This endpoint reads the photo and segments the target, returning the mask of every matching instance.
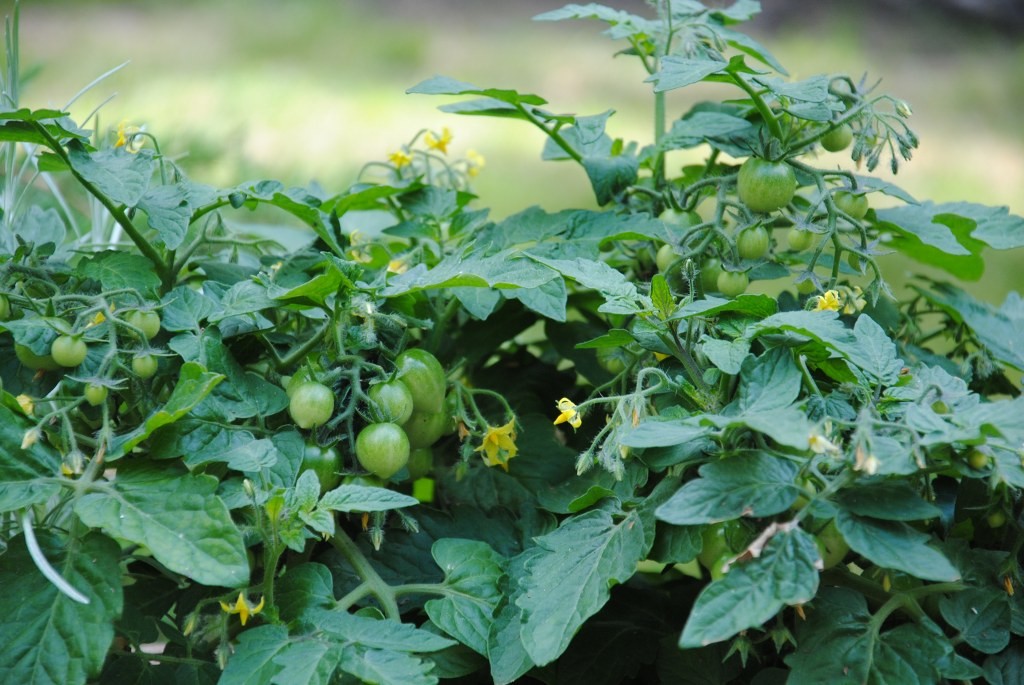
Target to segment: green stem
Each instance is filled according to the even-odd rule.
[[[657,90],[654,94],[654,138],[655,148],[658,150],[653,171],[654,188],[660,189],[664,186],[665,178],[664,165],[665,167],[665,152],[661,147],[661,143],[666,133],[665,104],[665,93]]]
[[[780,122],[757,91],[738,73],[731,69],[725,70],[732,78],[735,84],[747,93],[750,97],[755,107],[761,115],[769,129],[773,137],[781,141],[783,138],[783,133]]]
[[[339,531],[336,535],[330,538],[331,545],[342,555],[368,587],[368,592],[376,597],[380,603],[386,617],[398,621],[402,620],[400,614],[395,597],[395,592],[379,575],[362,552],[354,542],[344,531]]]
[[[264,563],[262,584],[264,599],[267,606],[275,606],[274,601],[274,581],[279,560],[284,550],[284,547],[272,542],[264,545]]]
[[[521,104],[517,103],[515,107],[530,123],[539,128],[547,135],[564,151],[576,162],[582,164],[583,160],[581,155],[553,128],[547,126],[529,110]]]

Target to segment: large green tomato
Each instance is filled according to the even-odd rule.
[[[690,227],[698,225],[702,222],[700,215],[692,211],[678,211],[671,208],[666,208],[659,216],[660,220],[670,225],[682,227]]]
[[[740,200],[751,210],[757,212],[772,212],[785,206],[793,199],[797,185],[795,174],[791,166],[783,162],[774,162],[758,158],[750,157],[741,165],[737,179],[737,190]]]
[[[835,521],[831,520],[825,527],[814,536],[822,558],[824,569],[830,569],[841,563],[851,548],[836,527]]]
[[[436,357],[429,352],[418,347],[401,352],[395,360],[398,379],[405,383],[411,393],[415,412],[442,412],[447,382],[446,375],[442,366]]]
[[[303,457],[299,472],[313,471],[318,478],[322,493],[337,488],[341,480],[340,468],[341,460],[338,451],[332,447],[324,447],[314,444],[307,444],[304,449]]]
[[[393,423],[377,423],[366,426],[356,437],[356,455],[360,464],[371,473],[383,479],[390,478],[408,463],[410,455],[410,445],[409,440],[402,428]]]
[[[292,418],[300,428],[307,429],[319,426],[327,422],[333,414],[335,401],[333,393],[329,387],[320,383],[312,381],[307,381],[296,386],[290,396],[288,411]]]
[[[65,335],[60,335],[53,342],[51,346],[51,356],[54,362],[63,367],[71,368],[79,365],[85,360],[88,350],[86,343],[79,336]]]
[[[406,384],[398,379],[371,386],[367,393],[381,421],[403,424],[410,418],[414,409],[414,402],[412,393]]]
[[[426,412],[414,411],[408,420],[400,426],[407,435],[411,448],[429,447],[445,434],[450,420],[446,412]]]

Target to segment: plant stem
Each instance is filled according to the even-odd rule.
[[[339,531],[336,535],[330,538],[330,543],[345,558],[365,584],[369,593],[374,595],[380,603],[386,617],[397,621],[401,619],[395,596],[395,592],[379,575],[362,552],[354,542],[344,531]]]
[[[783,138],[783,132],[780,124],[777,118],[764,100],[748,82],[738,73],[730,69],[725,70],[732,78],[736,85],[746,92],[752,100],[755,107],[761,115],[773,136],[781,142]]]

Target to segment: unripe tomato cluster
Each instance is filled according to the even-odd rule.
[[[359,431],[355,440],[355,455],[360,465],[376,477],[387,480],[407,466],[411,476],[421,477],[431,471],[433,460],[431,446],[450,430],[451,411],[446,409],[447,380],[444,368],[433,354],[415,347],[399,354],[395,360],[395,374],[392,379],[372,385],[368,390],[370,423]],[[312,429],[326,424],[334,414],[335,402],[332,388],[308,379],[289,389],[289,413],[299,428]]]

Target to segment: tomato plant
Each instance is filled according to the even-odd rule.
[[[1023,648],[1019,618],[1024,416],[1021,298],[1012,292],[1001,305],[982,301],[955,283],[981,275],[987,249],[1024,247],[1024,218],[978,203],[917,201],[874,169],[897,170],[917,146],[908,104],[840,73],[793,81],[764,47],[739,32],[758,4],[650,3],[654,16],[574,4],[539,18],[607,21],[651,88],[652,137],[624,141],[608,114],[567,114],[553,97],[434,76],[409,91],[444,96],[446,112],[526,122],[546,135],[542,158],[569,166],[595,193],[586,208],[548,211],[533,200],[504,217],[483,208],[473,185],[484,164],[448,128],[419,130],[364,167],[347,188],[291,188],[273,180],[209,186],[179,168],[178,144],[127,122],[109,131],[59,110],[30,108],[6,82],[0,137],[4,189],[0,201],[0,581],[10,606],[0,623],[0,670],[10,682],[171,682],[523,682],[961,682],[1013,677]],[[929,269],[903,289],[889,279],[888,251]],[[714,83],[701,98],[671,97],[671,90]],[[848,150],[849,163],[820,159],[826,147]],[[886,197],[868,212],[867,193]]]
[[[366,470],[380,478],[387,479],[406,466],[410,457],[410,441],[401,427],[393,423],[374,423],[363,428],[357,436],[355,448],[358,461]]]
[[[791,166],[786,163],[751,157],[741,165],[737,178],[737,192],[740,199],[751,211],[769,213],[785,207],[793,199],[797,186],[795,174]]]

